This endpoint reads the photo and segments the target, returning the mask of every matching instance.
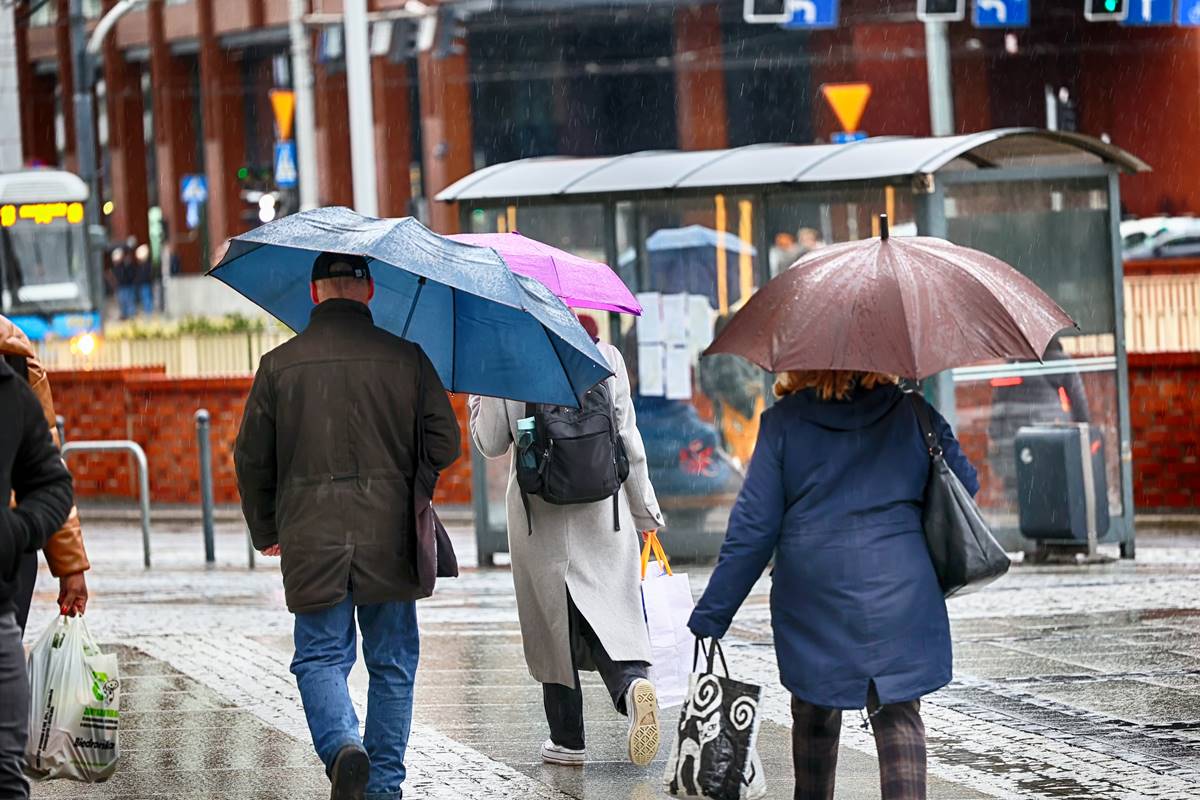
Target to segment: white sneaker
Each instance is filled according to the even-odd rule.
[[[566,748],[555,744],[552,739],[547,739],[541,747],[541,757],[544,763],[565,766],[583,766],[586,759],[586,751],[582,749],[578,750]]]
[[[628,736],[628,752],[630,761],[637,766],[645,766],[651,763],[657,754],[660,746],[660,732],[658,714],[657,696],[653,685],[647,679],[636,679],[627,690],[625,698],[626,709],[630,720]]]

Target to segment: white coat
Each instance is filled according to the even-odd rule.
[[[615,416],[630,464],[630,474],[620,493],[620,531],[614,530],[612,499],[581,505],[554,506],[535,496],[530,496],[531,535],[513,465],[507,491],[507,515],[510,555],[525,656],[531,676],[539,682],[575,685],[568,620],[567,593],[595,632],[610,657],[616,661],[650,661],[650,650],[640,596],[640,531],[656,529],[662,526],[662,515],[649,479],[644,446],[636,424],[627,369],[619,351],[608,344],[598,345],[616,374],[607,381],[615,404]],[[525,403],[472,396],[469,400],[471,437],[479,451],[488,458],[501,457],[513,450],[517,420],[525,415]],[[595,669],[587,653],[576,652],[576,663],[580,669]]]

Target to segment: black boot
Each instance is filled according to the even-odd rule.
[[[347,745],[340,750],[334,760],[330,774],[331,786],[331,800],[363,800],[369,777],[370,766],[367,752],[360,745]]]

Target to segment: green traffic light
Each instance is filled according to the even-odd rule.
[[[1110,12],[1115,12],[1118,7],[1118,0],[1105,0],[1105,3],[1104,3],[1106,11]]]
[[[237,176],[239,180],[246,180],[249,175],[249,171],[247,167],[242,167],[238,169]]]

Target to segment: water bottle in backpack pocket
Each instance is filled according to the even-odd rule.
[[[629,472],[629,463],[617,426],[611,392],[605,381],[586,392],[579,408],[539,404],[527,404],[525,417],[518,420],[517,461],[517,477],[528,519],[529,515],[528,496],[534,495],[555,506],[593,503],[613,497],[614,530],[619,530],[619,491]]]

